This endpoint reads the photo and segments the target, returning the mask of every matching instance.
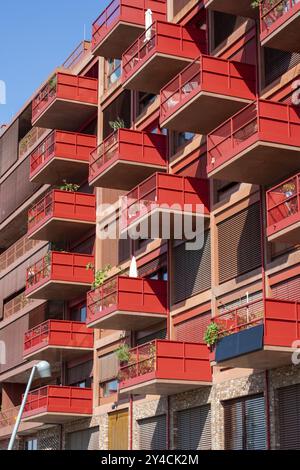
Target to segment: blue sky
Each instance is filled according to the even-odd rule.
[[[1,1],[0,10],[0,79],[5,81],[7,90],[6,105],[0,104],[0,124],[9,122],[13,116],[54,68],[62,63],[84,37],[84,24],[86,28],[86,39],[90,38],[92,23],[102,11],[109,2],[108,0],[52,0],[48,2],[41,0],[7,0]]]

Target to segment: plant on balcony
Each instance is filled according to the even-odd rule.
[[[66,180],[63,180],[63,185],[62,185],[58,188],[62,191],[71,192],[77,192],[79,190],[80,186],[76,184],[69,183],[68,184]]]
[[[292,196],[295,192],[296,191],[296,187],[295,183],[291,183],[291,182],[283,185],[282,188],[283,192],[287,198]]]
[[[94,264],[90,263],[86,266],[87,271],[88,270],[92,270],[94,274],[94,281],[92,284],[92,289],[96,289],[102,286],[107,278],[108,276],[107,277],[108,272],[112,269],[111,265],[106,265],[103,269],[99,270],[96,270]]]
[[[118,118],[114,121],[109,121],[109,125],[114,132],[115,132],[119,129],[125,128],[125,124],[124,120],[119,117],[116,117]]]
[[[57,83],[57,76],[55,75],[49,80],[48,84],[49,90],[52,91],[55,89],[56,89]]]
[[[208,347],[212,347],[217,343],[219,336],[220,328],[218,324],[214,322],[213,322],[208,325],[208,326],[205,333],[204,338],[203,338]]]
[[[118,359],[121,364],[127,364],[130,360],[131,356],[130,349],[128,345],[129,344],[123,343],[125,344],[121,344],[116,351],[116,354]]]

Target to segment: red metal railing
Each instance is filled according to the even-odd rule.
[[[21,238],[0,255],[0,272],[6,269],[16,261],[27,253],[41,242],[37,240],[32,240],[28,239],[28,235],[27,234]]]
[[[145,313],[161,314],[162,316],[167,314],[167,281],[153,280],[145,278],[131,278],[123,276],[119,276],[105,282],[101,287],[88,293],[87,300],[87,322],[91,323],[97,319],[109,314],[115,310],[134,312],[138,315]]]
[[[81,42],[65,61],[62,66],[67,69],[71,69],[78,65],[84,57],[89,49],[91,45],[90,41],[85,40]]]
[[[34,265],[27,269],[26,284],[26,290],[33,288],[36,285],[45,280],[50,278],[51,274],[52,253],[48,252],[43,258],[34,264]]]
[[[59,320],[49,320],[26,332],[24,336],[24,356],[47,345],[55,346],[81,348],[93,348],[93,332],[86,327],[85,323]]]
[[[24,418],[33,416],[42,412],[47,413],[86,414],[92,414],[92,389],[86,388],[65,387],[59,386],[47,386],[29,393],[23,416]]]
[[[260,324],[264,322],[265,308],[265,300],[259,299],[252,302],[237,307],[233,309],[228,310],[214,318],[212,321],[218,324],[219,328],[219,337],[226,336],[254,326]]]
[[[131,163],[160,165],[162,166],[166,164],[167,141],[166,136],[137,131],[129,129],[119,129],[117,132],[113,133],[107,138],[91,153],[90,166],[90,175],[89,180],[91,181],[105,169],[107,168],[109,162],[118,159],[131,162]]]
[[[258,141],[266,141],[275,145],[280,144],[295,146],[300,146],[300,115],[294,107],[287,104],[271,101],[259,100],[248,105],[209,134],[207,139],[208,157],[208,172],[229,160]]]
[[[180,25],[157,21],[138,38],[124,53],[122,57],[122,81],[124,82],[151,57],[154,53],[159,52],[168,54],[174,56],[194,59],[198,56],[200,52],[206,53],[205,36],[204,31],[195,29],[189,30]]]
[[[294,14],[293,9],[296,10],[294,7],[298,5],[300,9],[300,0],[278,0],[280,1],[272,0],[263,0],[260,5],[260,23],[261,33],[267,32],[271,28],[276,27],[276,23],[281,19],[285,20],[285,15],[287,20],[287,18]]]
[[[300,174],[288,179],[267,191],[267,223],[268,227],[283,221],[296,214],[299,214],[300,210]]]
[[[48,161],[54,156],[56,136],[56,131],[54,131],[49,135],[48,135],[44,141],[33,151],[30,157],[30,173],[33,173],[47,161]]]
[[[166,0],[139,0],[138,2],[130,0],[113,0],[98,17],[93,24],[92,29],[92,47],[94,48],[101,42],[118,21],[122,21],[142,26],[145,24],[145,13],[148,8],[151,8],[155,19],[157,15],[163,19],[164,19],[166,12]]]
[[[204,91],[218,93],[231,96],[237,96],[251,100],[255,98],[255,67],[248,64],[241,64],[236,62],[210,56],[202,55],[190,64],[164,87],[161,91],[160,95],[161,99],[161,120],[172,114],[177,109],[190,100],[204,87]]]
[[[97,105],[98,97],[98,80],[94,78],[74,75],[58,72],[53,76],[32,101],[32,121],[34,122],[44,110],[48,108],[51,103],[57,98],[70,101],[75,101]]]
[[[120,368],[120,380],[121,382],[148,374],[148,373],[155,372],[156,368],[156,359],[157,341],[153,341],[142,345],[130,350],[130,357],[129,361],[127,365]]]
[[[28,214],[28,232],[31,233],[35,231],[39,226],[47,222],[52,217],[56,217],[62,219],[95,222],[96,218],[96,203],[95,196],[91,194],[58,190],[51,190],[39,201],[33,205]]]

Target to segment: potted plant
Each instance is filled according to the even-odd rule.
[[[213,347],[216,345],[216,344],[219,338],[219,336],[220,328],[218,324],[214,322],[211,322],[208,326],[205,333],[204,338],[203,338],[205,342],[212,352]]]
[[[95,270],[95,266],[91,263],[86,266],[87,271],[88,270],[92,270],[94,273],[94,280],[92,284],[92,287],[94,290],[102,286],[107,278],[108,277],[108,273],[111,269],[111,265],[106,265],[103,269],[97,270]]]
[[[109,121],[109,125],[115,133],[118,129],[125,128],[125,124],[124,120],[119,117],[116,117],[118,118],[114,121]]]
[[[121,366],[128,363],[130,360],[131,356],[130,349],[127,343],[124,343],[120,345],[116,351],[116,354]]]
[[[77,192],[79,190],[80,186],[76,184],[69,183],[65,180],[63,180],[63,185],[62,185],[58,188],[62,191],[71,192]]]

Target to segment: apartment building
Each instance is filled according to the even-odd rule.
[[[93,23],[91,42],[85,41],[44,82],[0,135],[0,344],[6,346],[6,359],[0,366],[0,448],[6,448],[31,369],[40,359],[51,362],[52,379],[35,379],[27,403],[15,448],[33,450],[86,449],[103,450],[144,449],[223,450],[300,449],[300,371],[292,354],[300,337],[300,218],[300,110],[297,90],[300,86],[300,0],[262,0],[256,8],[250,0],[113,0]],[[126,237],[129,231],[149,222],[153,205],[160,215],[169,202],[191,203],[191,220],[197,219],[195,204],[202,204],[203,243],[200,249],[188,250],[186,239],[176,240],[171,226],[170,237]],[[98,233],[122,225],[117,237],[104,239]],[[129,275],[136,259],[138,276]],[[113,213],[103,210],[103,203],[115,208]]]

